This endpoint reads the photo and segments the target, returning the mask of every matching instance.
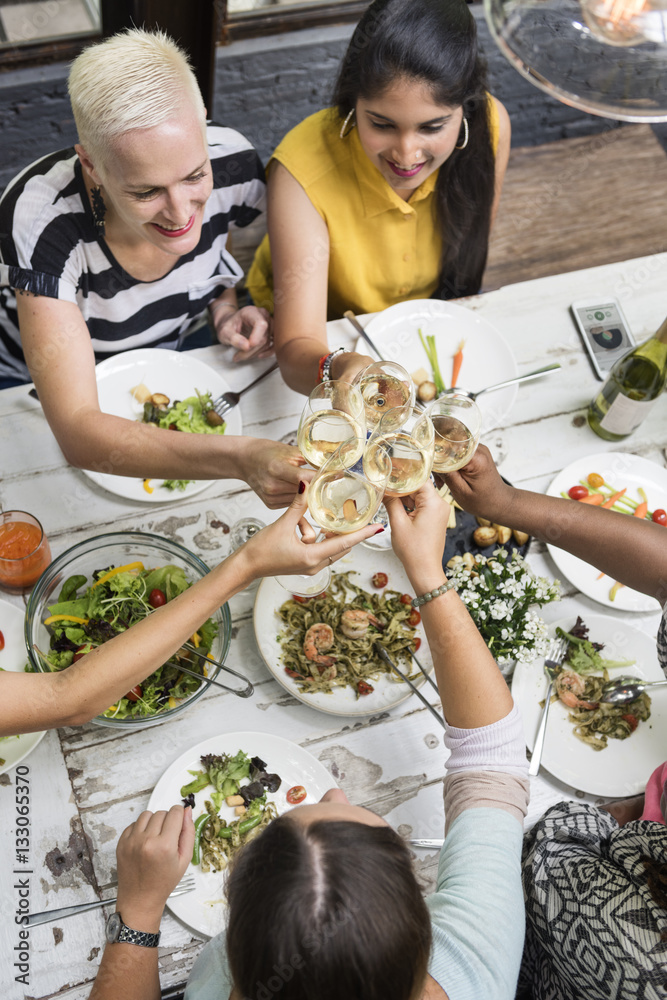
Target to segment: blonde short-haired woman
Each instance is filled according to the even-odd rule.
[[[253,147],[238,132],[210,124],[193,74],[184,54],[165,33],[131,29],[84,50],[71,67],[69,89],[80,142],[73,148],[52,153],[26,168],[8,186],[0,202],[0,387],[34,380],[48,422],[70,464],[128,476],[185,479],[241,478],[271,507],[289,503],[300,475],[297,450],[269,440],[213,435],[180,435],[125,421],[99,411],[94,363],[122,351],[142,347],[178,348],[208,310],[219,341],[237,348],[236,360],[270,353],[269,314],[253,305],[237,309],[235,287],[243,272],[229,251],[229,231],[247,226],[264,210],[265,188],[262,165]]]

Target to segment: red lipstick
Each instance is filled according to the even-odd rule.
[[[151,223],[160,234],[168,238],[175,238],[183,236],[191,229],[194,224],[195,218],[195,214],[193,214],[184,227],[176,230],[166,229],[155,223]]]

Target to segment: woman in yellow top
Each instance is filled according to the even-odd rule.
[[[292,130],[278,146],[270,163],[268,216],[269,236],[260,246],[247,281],[255,304],[273,309],[275,345],[283,376],[291,388],[307,393],[321,377],[350,379],[372,359],[353,353],[328,354],[325,323],[349,308],[358,313],[378,311],[404,299],[457,297],[478,292],[486,261],[489,231],[497,206],[509,154],[510,124],[506,109],[487,92],[485,70],[478,53],[475,22],[464,0],[374,0],[356,28],[342,63],[334,93],[334,107],[313,115]]]

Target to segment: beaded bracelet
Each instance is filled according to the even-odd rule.
[[[331,365],[334,357],[341,353],[345,352],[345,348],[341,347],[336,350],[320,358],[318,369],[318,381],[320,382],[329,381],[331,377],[330,373]]]
[[[412,600],[411,604],[413,608],[417,608],[431,601],[436,598],[445,594],[449,591],[454,588],[455,584],[453,581],[448,581],[439,587],[418,597],[416,597]]]

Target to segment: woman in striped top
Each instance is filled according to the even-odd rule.
[[[229,231],[249,225],[264,209],[265,190],[263,168],[255,151],[239,132],[209,124],[196,81],[182,51],[164,33],[133,29],[85,50],[72,65],[68,84],[80,143],[40,159],[17,176],[0,199],[0,387],[33,380],[50,425],[66,457],[74,466],[109,470],[119,475],[179,479],[241,478],[271,507],[288,504],[298,483],[300,458],[296,450],[270,440],[213,435],[173,435],[100,412],[96,390],[95,361],[139,346],[177,349],[208,310],[219,342],[236,347],[235,361],[270,352],[269,314],[253,306],[237,308],[235,286],[243,273],[229,251]]]

